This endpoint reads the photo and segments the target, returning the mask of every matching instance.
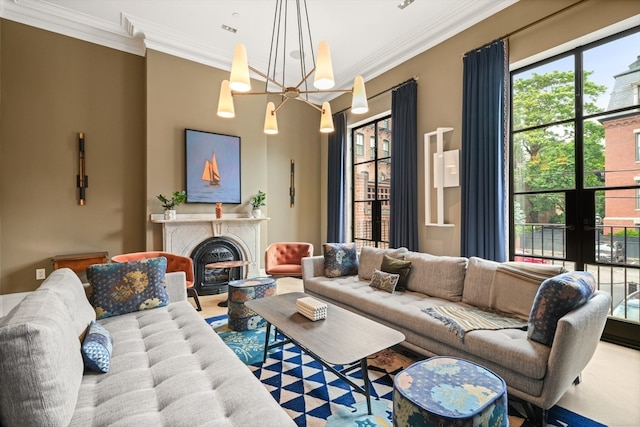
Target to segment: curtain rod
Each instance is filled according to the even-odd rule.
[[[413,76],[413,77],[405,81],[395,85],[382,91],[375,94],[367,98],[368,101],[373,99],[390,91],[392,91],[404,85],[413,81],[416,81],[420,78],[417,76]],[[333,114],[340,114],[350,109],[350,107],[348,107]]]
[[[589,0],[580,0],[555,12],[519,28],[498,38],[479,47],[471,50],[464,54],[463,57],[467,55],[468,53],[478,51],[483,48],[491,46],[495,42],[507,39],[512,36],[532,27],[538,24],[554,17]]]
[[[510,37],[542,22],[552,18],[568,10],[573,8],[578,5],[589,0],[579,0],[579,1],[563,8],[549,15],[539,19],[535,21],[504,35],[499,39],[505,39]]]

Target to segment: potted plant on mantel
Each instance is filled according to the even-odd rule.
[[[262,217],[261,207],[266,205],[266,193],[259,190],[257,195],[252,197],[250,202],[252,206],[252,215],[254,218],[258,218]]]
[[[186,191],[174,191],[169,199],[161,194],[157,195],[158,200],[160,201],[162,205],[165,210],[164,215],[165,220],[176,220],[176,212],[175,208],[185,202],[186,198]]]

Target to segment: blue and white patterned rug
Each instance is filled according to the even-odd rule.
[[[245,332],[235,332],[228,329],[225,315],[206,320],[236,354],[249,368],[297,424],[302,427],[383,427],[392,426],[392,400],[394,375],[415,361],[410,355],[392,350],[386,350],[370,357],[368,362],[369,366],[368,372],[372,385],[371,393],[372,415],[368,415],[365,397],[361,394],[352,390],[350,386],[292,344],[279,348],[270,350],[268,360],[262,364],[265,333],[264,328]],[[548,426],[567,427],[607,427],[556,405],[549,412]],[[521,418],[510,416],[511,427],[532,427],[533,424]],[[358,385],[362,382],[359,369],[350,375]]]

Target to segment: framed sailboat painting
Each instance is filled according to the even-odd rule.
[[[185,129],[185,162],[187,203],[241,203],[240,144],[240,137],[189,129]]]

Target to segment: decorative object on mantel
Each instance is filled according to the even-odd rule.
[[[254,218],[258,218],[262,217],[261,206],[266,206],[266,193],[259,190],[257,195],[252,197],[250,202],[252,206],[252,215]]]
[[[323,102],[321,108],[309,100],[309,94],[320,94],[331,92],[352,92],[352,102],[351,113],[360,114],[368,112],[368,105],[363,77],[359,75],[355,77],[352,89],[333,89],[335,84],[328,42],[324,41],[319,42],[317,61],[312,48],[310,53],[305,52],[305,48],[313,47],[306,0],[291,2],[293,10],[290,12],[297,17],[297,22],[288,27],[288,1],[277,0],[274,16],[267,75],[248,65],[247,53],[244,44],[237,44],[235,47],[229,80],[222,80],[217,115],[226,119],[235,117],[233,97],[240,95],[280,95],[281,100],[277,107],[271,102],[267,103],[264,126],[264,134],[278,134],[276,112],[290,99],[300,100],[321,112],[320,133],[334,132],[332,115],[329,102]],[[300,76],[299,80],[293,81],[283,78],[287,73],[287,56],[295,54],[300,64],[295,64]],[[263,92],[251,92],[250,70],[267,81]],[[289,53],[286,41],[288,28],[294,28],[297,23],[297,49]],[[308,90],[308,79],[314,74],[313,86],[317,90]],[[294,68],[290,67],[292,72],[290,76],[297,78]],[[269,88],[270,83],[276,86],[275,90]],[[282,75],[282,81],[275,80]]]
[[[86,202],[86,189],[88,186],[88,178],[85,174],[85,154],[84,133],[80,132],[78,135],[79,149],[79,166],[77,178],[77,186],[79,190],[79,205],[83,206]]]
[[[176,212],[175,208],[186,201],[186,191],[174,191],[171,196],[171,198],[168,198],[161,194],[157,195],[158,200],[160,201],[164,209],[165,209],[164,216],[166,220],[176,220]]]
[[[216,214],[216,218],[218,219],[222,218],[223,212],[222,203],[218,202],[217,204],[216,202],[216,211],[215,209]]]

